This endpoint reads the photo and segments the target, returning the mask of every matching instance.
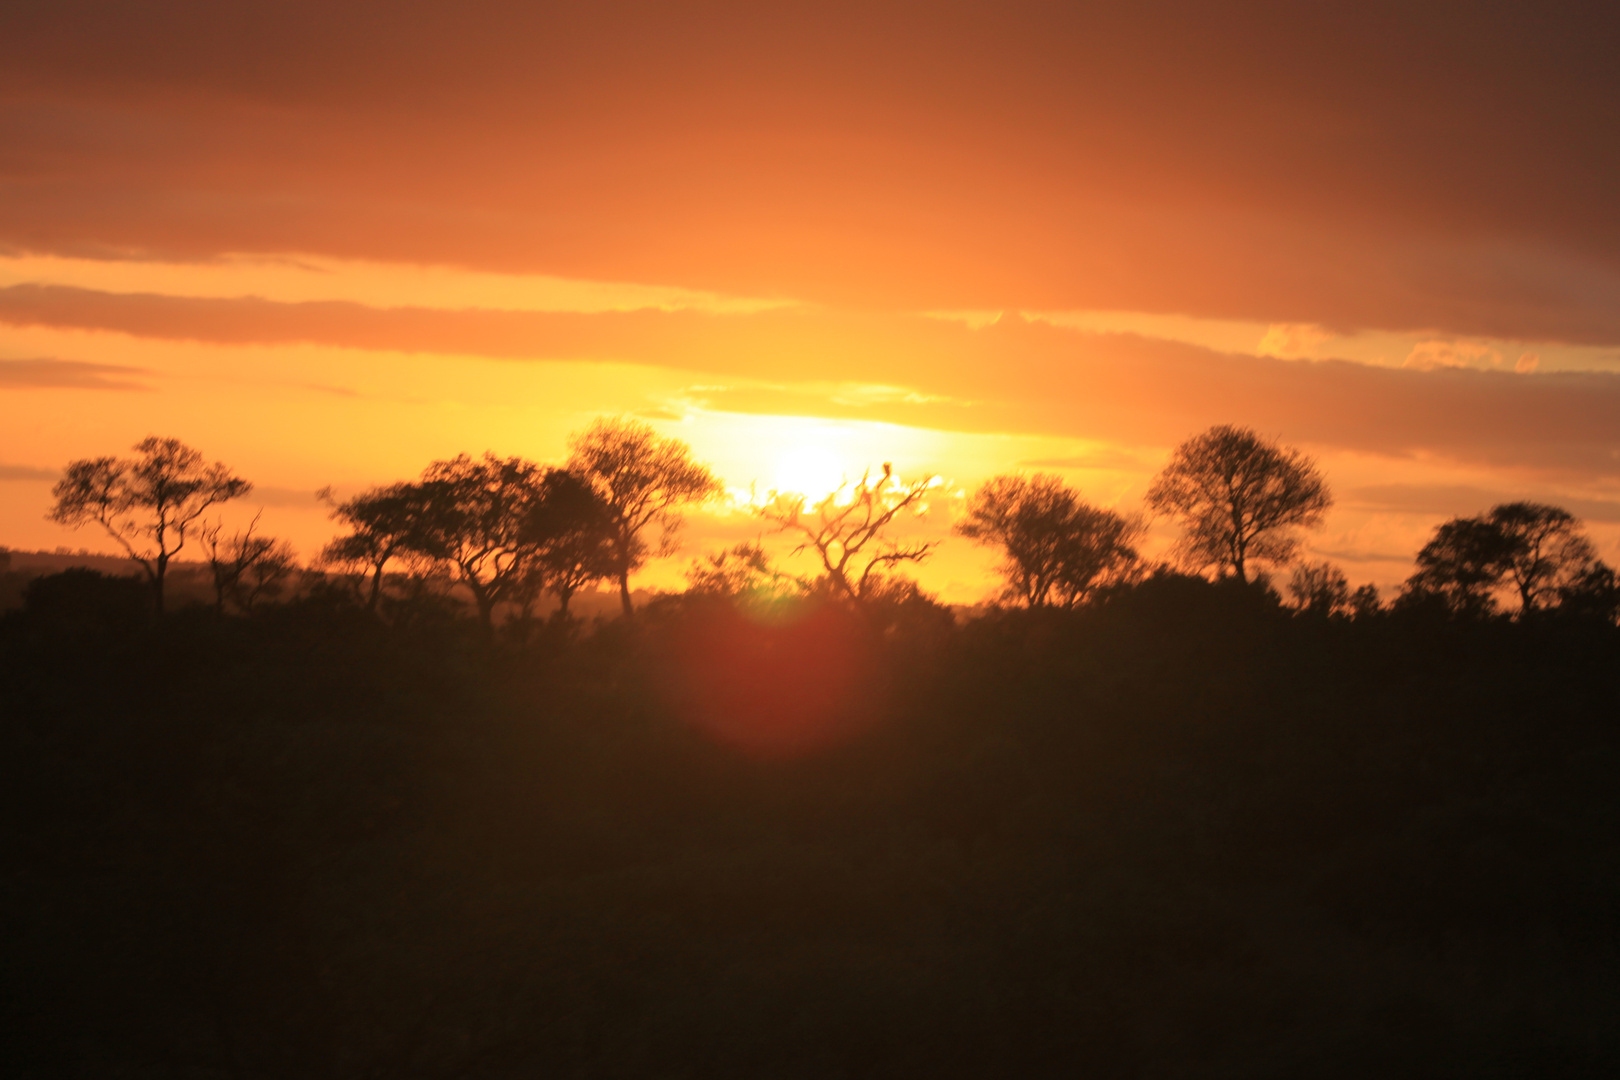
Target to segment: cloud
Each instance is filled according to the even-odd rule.
[[[1552,501],[1587,521],[1607,524],[1620,522],[1620,501],[1573,497],[1560,497],[1550,500],[1545,496],[1527,492],[1462,485],[1429,485],[1393,483],[1360,487],[1344,492],[1343,502],[1366,509],[1448,517],[1475,516],[1498,504],[1522,500],[1543,502]]]
[[[1432,340],[1420,342],[1414,347],[1403,363],[1403,367],[1419,370],[1433,370],[1437,368],[1472,368],[1484,370],[1499,369],[1504,365],[1500,352],[1485,345],[1461,341]]]
[[[1049,434],[1143,446],[1168,446],[1213,423],[1240,423],[1294,442],[1389,455],[1435,454],[1454,460],[1609,477],[1620,475],[1620,375],[1601,372],[1516,373],[1447,366],[1402,370],[1334,360],[1293,360],[1230,354],[1136,335],[1087,333],[1036,319],[1004,319],[977,329],[948,320],[802,307],[740,314],[655,310],[585,313],[379,309],[344,303],[279,304],[263,301],[115,295],[56,287],[20,286],[0,290],[0,322],[120,331],[150,337],[234,344],[312,342],[353,348],[538,360],[596,359],[656,366],[712,376],[716,385],[692,393],[693,400],[721,410],[854,417],[959,431]]]
[[[1401,564],[1409,563],[1412,558],[1411,552],[1366,552],[1347,549],[1333,549],[1310,547],[1310,553],[1329,559],[1352,564],[1396,563]]]
[[[358,391],[350,388],[319,383],[307,382],[298,385],[305,389],[321,394],[345,398],[358,398],[364,396]]]
[[[855,383],[827,383],[807,382],[796,384],[699,385],[686,388],[685,403],[712,411],[778,415],[800,415],[842,419],[871,420],[960,429],[973,429],[975,405],[940,395],[930,395],[904,387]]]
[[[1122,470],[1144,470],[1148,463],[1135,454],[1115,449],[1099,449],[1077,455],[1062,457],[1036,459],[1020,462],[1022,466],[1039,469]]]
[[[0,390],[47,389],[109,390],[114,391],[143,391],[151,389],[143,384],[130,381],[129,377],[145,374],[143,369],[125,366],[52,359],[21,359],[17,360],[0,360]]]
[[[0,463],[0,481],[17,481],[30,482],[55,481],[60,475],[60,470],[43,468],[25,465]]]
[[[1319,347],[1334,336],[1331,331],[1313,324],[1271,324],[1262,338],[1256,350],[1260,355],[1291,359],[1313,356]]]
[[[280,508],[286,507],[305,508],[317,506],[319,501],[314,491],[273,486],[256,483],[245,499],[247,503],[258,506]]]
[[[893,309],[1127,310],[1528,340],[1620,342],[1620,210],[1607,179],[1620,171],[1620,74],[1610,56],[1617,18],[1610,5],[1559,5],[1530,21],[1504,4],[1459,12],[1451,5],[1221,5],[1151,2],[1107,8],[1038,4],[944,6],[918,20],[914,5],[650,4],[391,3],[291,0],[273,5],[84,2],[10,5],[0,46],[0,244],[17,250],[214,257],[231,252],[294,253],[549,274]]]

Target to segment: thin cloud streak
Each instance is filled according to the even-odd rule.
[[[316,343],[357,349],[537,360],[610,360],[719,376],[698,395],[713,409],[870,419],[945,430],[1057,434],[1134,445],[1169,445],[1210,423],[1243,423],[1294,442],[1398,456],[1430,454],[1497,466],[1607,477],[1620,474],[1620,375],[1602,372],[1517,373],[1449,368],[1401,370],[1340,361],[1304,361],[1229,354],[1126,334],[1090,334],[1037,320],[1008,317],[979,329],[940,319],[796,308],[737,315],[663,311],[560,313],[376,309],[350,303],[279,304],[268,302],[106,294],[60,287],[18,286],[0,291],[0,323],[115,331],[150,338],[214,342],[222,345]],[[839,385],[884,386],[883,394],[846,393]]]
[[[1544,497],[1522,490],[1494,489],[1465,485],[1396,484],[1362,485],[1344,492],[1343,502],[1363,509],[1449,517],[1478,515],[1498,504],[1523,500],[1546,501]],[[1620,501],[1604,499],[1572,497],[1567,495],[1557,498],[1557,503],[1586,521],[1604,523],[1620,523]]]
[[[124,366],[46,358],[32,359],[0,360],[0,390],[62,389],[108,391],[149,391],[150,387],[130,380],[135,376],[146,374],[143,369]]]
[[[35,482],[55,481],[60,475],[60,470],[25,465],[0,463],[0,481]]]

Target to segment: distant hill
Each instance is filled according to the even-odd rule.
[[[71,568],[87,568],[110,574],[134,574],[139,572],[138,566],[129,558],[95,554],[86,551],[72,552],[61,550],[50,552],[38,551],[0,550],[0,569],[26,573],[30,576],[59,572]],[[201,568],[203,563],[193,563],[189,565]],[[176,568],[186,564],[175,563]]]
[[[75,568],[85,568],[112,575],[132,576],[141,574],[139,566],[132,559],[79,551],[27,551],[0,549],[0,611],[21,606],[23,590],[30,579]],[[177,561],[169,566],[172,601],[211,603],[212,597],[208,566],[204,561]],[[581,590],[572,600],[571,609],[578,616],[588,620],[600,617],[614,618],[620,612],[620,601],[616,588],[605,586]],[[534,608],[538,615],[548,615],[558,607],[555,599],[548,596]],[[646,604],[655,595],[644,589],[633,590],[633,599],[638,607]]]

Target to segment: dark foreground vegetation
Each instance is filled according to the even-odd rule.
[[[151,621],[145,585],[81,572],[39,579],[0,625],[5,821],[3,1054],[16,1077],[712,1077],[716,1076],[1597,1077],[1620,1071],[1620,663],[1616,627],[1561,611],[1538,618],[1460,618],[1432,605],[1335,617],[1282,609],[1262,587],[1157,574],[1078,609],[998,613],[961,625],[921,602],[874,621],[807,604],[762,622],[713,597],[676,598],[595,630],[555,623],[491,644],[475,624],[429,606],[382,623],[361,604],[319,594],[236,619],[199,606]]]

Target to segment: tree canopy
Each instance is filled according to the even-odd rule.
[[[1327,562],[1296,565],[1287,584],[1288,593],[1299,611],[1306,614],[1321,616],[1335,615],[1354,608],[1355,604],[1353,597],[1359,595],[1361,605],[1365,606],[1369,599],[1365,593],[1352,594],[1347,577],[1339,567]],[[1372,603],[1376,605],[1376,588],[1373,586]]]
[[[164,585],[170,562],[184,545],[203,514],[212,506],[245,495],[252,486],[222,463],[206,464],[201,453],[176,439],[152,436],[135,445],[133,458],[101,457],[71,461],[51,493],[56,501],[47,518],[75,528],[91,523],[99,524],[143,570],[153,590],[155,608],[160,614],[164,608]]]
[[[507,598],[520,580],[538,542],[536,519],[544,510],[547,474],[543,467],[519,457],[501,458],[487,452],[480,460],[463,455],[429,464],[418,486],[424,509],[412,542],[422,554],[443,563],[472,594],[482,627],[490,631],[494,606]]]
[[[349,524],[351,531],[328,546],[322,557],[327,562],[361,567],[369,582],[367,605],[375,611],[382,593],[386,567],[396,559],[419,568],[441,568],[470,592],[482,626],[489,632],[497,604],[516,601],[526,613],[545,590],[555,592],[564,611],[572,595],[582,586],[614,571],[607,552],[612,530],[606,508],[590,484],[577,474],[515,457],[502,459],[488,452],[479,459],[464,455],[430,463],[417,481],[376,488],[334,506],[334,517]]]
[[[1324,478],[1309,456],[1262,438],[1252,430],[1223,425],[1214,427],[1180,444],[1147,493],[1147,503],[1154,511],[1178,518],[1184,530],[1176,551],[1189,567],[1199,570],[1213,566],[1220,572],[1248,582],[1251,562],[1286,564],[1298,549],[1297,529],[1319,526],[1333,501]]]
[[[216,610],[223,612],[228,599],[243,613],[250,613],[259,601],[274,599],[282,594],[297,565],[295,552],[289,542],[256,532],[262,512],[255,515],[246,528],[226,538],[223,523],[219,522],[199,528],[199,537],[214,585]]]
[[[566,619],[573,596],[585,585],[615,574],[613,521],[606,504],[586,479],[569,470],[555,469],[547,474],[543,501],[531,523],[531,539],[536,546],[519,590],[524,599],[549,589],[558,599],[560,614]]]
[[[1000,568],[1007,581],[1006,594],[1031,607],[1053,605],[1068,608],[1087,598],[1098,586],[1119,577],[1138,562],[1135,542],[1143,530],[1141,523],[1086,502],[1059,478],[1049,474],[998,476],[986,481],[969,500],[965,518],[957,524],[955,532],[980,544],[996,547],[1004,553]]]
[[[1565,509],[1549,505],[1522,501],[1498,505],[1491,510],[1488,521],[1504,536],[1504,576],[1518,594],[1521,610],[1528,613],[1555,601],[1559,591],[1581,575],[1594,558],[1594,549],[1582,531],[1580,521]]]
[[[416,541],[425,507],[417,486],[408,482],[373,488],[342,502],[335,501],[330,488],[323,489],[319,495],[332,506],[332,518],[348,526],[350,532],[334,539],[321,553],[321,562],[331,565],[357,567],[368,577],[367,607],[375,612],[382,597],[386,568],[397,558],[410,556],[420,544]]]
[[[1530,502],[1497,504],[1488,513],[1475,517],[1459,517],[1443,523],[1416,557],[1417,569],[1406,583],[1405,603],[1436,602],[1458,615],[1484,616],[1496,610],[1499,592],[1508,588],[1517,597],[1520,616],[1563,602],[1581,582],[1593,582],[1594,550],[1582,531],[1580,521],[1563,508]]]
[[[680,523],[680,507],[708,500],[722,493],[723,486],[707,466],[694,460],[687,443],[659,435],[650,425],[636,420],[599,418],[586,429],[571,436],[568,468],[589,482],[604,504],[609,524],[612,570],[619,586],[622,609],[627,616],[634,613],[628,576],[642,564],[650,550],[666,554],[673,546],[673,536]],[[657,532],[656,541],[647,537],[649,530]]]

